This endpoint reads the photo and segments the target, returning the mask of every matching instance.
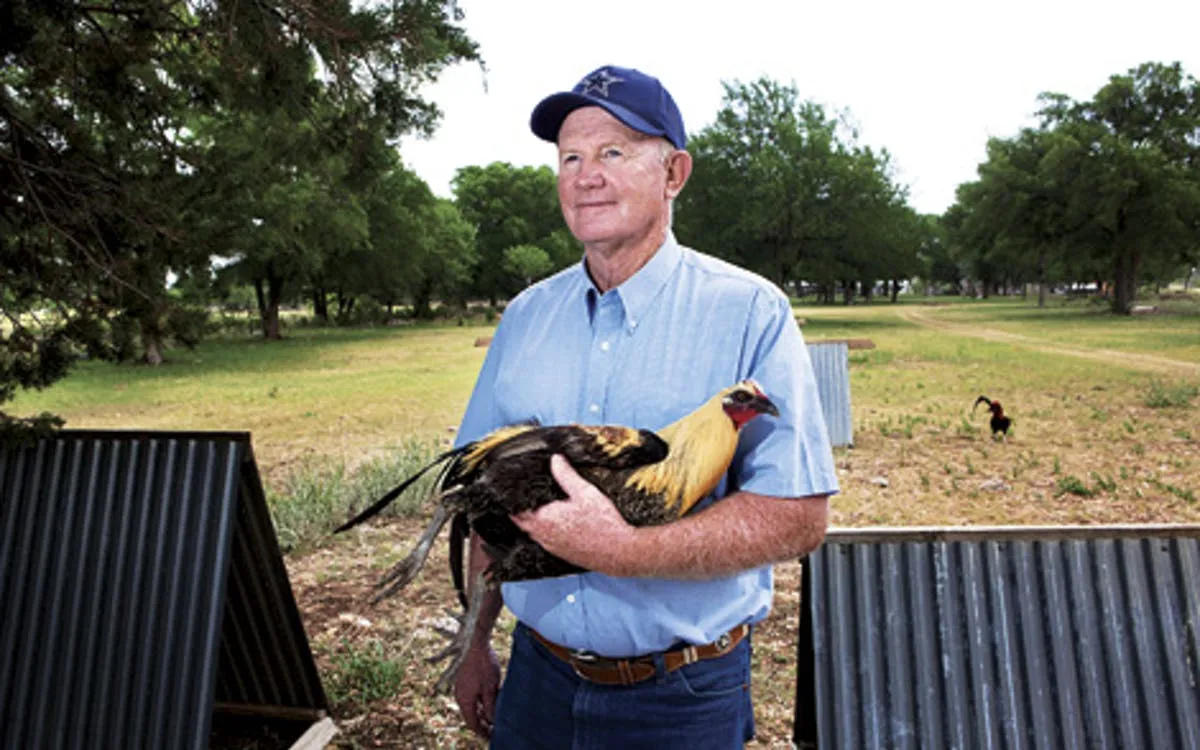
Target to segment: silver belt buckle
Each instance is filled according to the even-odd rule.
[[[573,649],[570,653],[572,661],[578,661],[586,664],[595,663],[601,658],[596,654],[592,652],[584,650],[574,651]]]
[[[719,651],[725,651],[729,646],[732,640],[730,635],[727,631],[719,637],[714,643]]]

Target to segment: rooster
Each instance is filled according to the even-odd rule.
[[[580,475],[609,497],[627,522],[636,526],[664,524],[682,517],[715,488],[728,469],[736,450],[741,427],[762,414],[780,415],[776,407],[754,381],[746,380],[724,389],[689,414],[657,432],[613,425],[603,426],[521,424],[503,428],[443,454],[335,531],[340,533],[377,514],[429,469],[441,466],[433,491],[437,499],[433,518],[407,558],[402,561],[377,584],[376,602],[407,586],[421,568],[439,531],[451,518],[451,569],[458,595],[466,610],[452,644],[432,660],[455,656],[436,686],[446,693],[460,665],[486,590],[505,582],[567,575],[584,570],[545,551],[513,523],[510,516],[566,497],[550,472],[550,456],[562,453]],[[491,562],[466,595],[462,561],[463,543],[472,530],[480,536]]]
[[[990,421],[990,426],[993,437],[1001,433],[1006,436],[1012,420],[1004,414],[1003,409],[1000,402],[991,400],[981,394],[973,406],[973,411],[981,403],[986,404],[992,414]]]

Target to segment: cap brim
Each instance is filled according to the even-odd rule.
[[[538,138],[557,144],[558,133],[565,118],[574,110],[588,106],[597,106],[604,109],[627,126],[639,132],[649,135],[666,137],[666,132],[629,110],[605,99],[572,92],[561,92],[543,99],[535,108],[531,116],[530,125],[533,132]]]

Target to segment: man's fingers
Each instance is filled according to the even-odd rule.
[[[574,497],[584,492],[591,485],[577,473],[564,456],[555,453],[551,458],[550,466],[552,474],[559,485],[568,495]]]

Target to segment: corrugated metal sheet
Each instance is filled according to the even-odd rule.
[[[266,713],[302,717],[316,709],[324,709],[327,703],[288,579],[257,470],[242,472],[242,496],[256,500],[239,505],[239,526],[233,542],[232,563],[221,643],[216,698],[220,706],[262,707]]]
[[[0,612],[0,746],[28,748],[207,748],[215,694],[235,704],[296,706],[314,717],[327,707],[274,538],[247,435],[222,433],[64,432],[27,448],[0,447]],[[256,676],[236,681],[225,676],[232,672]]]
[[[801,615],[801,682],[798,686],[796,741],[803,748],[927,748],[932,750],[1200,748],[1200,527],[1134,527],[832,531],[805,571],[808,618]],[[805,641],[811,644],[811,670],[804,662]]]
[[[853,446],[848,355],[848,345],[845,341],[822,342],[808,342],[808,350],[816,379],[824,418],[832,446]]]

